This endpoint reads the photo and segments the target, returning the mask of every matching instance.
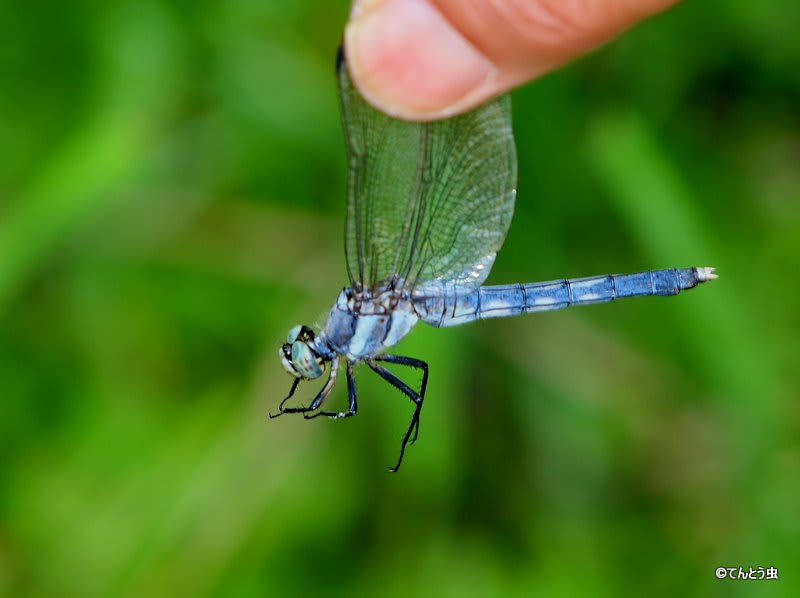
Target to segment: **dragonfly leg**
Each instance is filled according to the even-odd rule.
[[[279,411],[283,411],[285,403],[292,397],[298,386],[300,382],[300,378],[295,378],[292,386],[286,398],[282,400],[279,406]]]
[[[412,358],[388,354],[384,354],[373,357],[377,361],[384,361],[389,363],[393,363],[423,370],[423,378],[421,384],[419,393],[420,401],[424,400],[428,377],[428,364],[424,361]],[[412,444],[416,442],[419,430],[419,418],[417,418],[414,434],[410,441]],[[415,404],[416,400],[410,395],[408,395]]]
[[[406,357],[391,355],[380,355],[366,361],[369,367],[384,379],[410,398],[415,405],[415,410],[406,433],[402,441],[398,462],[390,471],[395,472],[400,468],[406,446],[411,439],[412,445],[416,440],[418,435],[420,415],[424,399],[427,384],[428,372],[428,365],[424,361]],[[416,392],[391,372],[374,361],[383,361],[416,368],[423,370],[423,378],[419,394]]]
[[[333,358],[329,377],[325,384],[313,401],[308,407],[290,408],[285,408],[284,404],[294,393],[300,381],[300,378],[295,379],[289,394],[279,405],[279,412],[275,414],[269,413],[270,420],[284,414],[295,413],[306,413],[316,411],[322,404],[334,387],[337,375],[338,367],[338,358]]]
[[[335,419],[339,419],[356,415],[357,411],[356,390],[352,363],[348,362],[346,371],[348,391],[349,410],[345,412],[333,412],[321,411],[311,414],[305,413],[303,418],[310,419],[321,416],[326,416]]]

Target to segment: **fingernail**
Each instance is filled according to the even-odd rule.
[[[497,75],[497,69],[463,37],[453,29],[444,17],[426,0],[361,0],[353,5],[352,18],[345,31],[345,41],[350,70],[361,92],[369,102],[388,113],[401,118],[414,119],[428,119],[449,116],[466,105],[475,103],[491,94],[493,83]]]

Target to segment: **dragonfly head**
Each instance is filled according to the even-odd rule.
[[[314,350],[315,335],[312,329],[306,326],[297,325],[290,330],[287,337],[287,341],[279,350],[279,355],[283,366],[289,374],[297,378],[312,379],[320,377],[325,370],[325,358]]]

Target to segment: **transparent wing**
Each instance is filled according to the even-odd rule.
[[[369,106],[354,88],[341,52],[338,67],[341,105],[348,155],[348,192],[345,247],[348,272],[353,289],[358,292],[388,285],[419,288],[432,281],[444,280],[471,287],[479,286],[488,275],[496,255],[504,240],[513,215],[517,162],[511,126],[510,101],[506,95],[457,118],[431,123],[413,123],[393,119]]]

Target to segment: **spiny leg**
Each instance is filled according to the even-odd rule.
[[[325,384],[313,401],[308,407],[292,408],[284,408],[283,405],[293,394],[300,380],[296,378],[288,397],[282,401],[279,407],[279,413],[275,414],[269,413],[270,420],[281,415],[291,413],[306,413],[317,410],[322,404],[334,387],[338,371],[338,357],[334,357],[331,363],[331,367],[329,377]]]
[[[415,410],[406,433],[402,441],[400,454],[397,464],[389,471],[394,472],[398,471],[403,459],[405,449],[413,430],[414,434],[413,444],[417,437],[421,409],[423,404],[428,374],[428,366],[425,362],[411,358],[389,355],[382,355],[366,361],[369,367],[384,379],[409,397],[415,404]],[[420,393],[417,393],[390,371],[376,363],[375,360],[379,360],[422,369],[424,373]]]
[[[319,416],[325,416],[337,419],[354,416],[357,412],[356,391],[353,370],[353,364],[348,362],[346,371],[348,391],[349,409],[347,412],[334,412],[320,411],[310,415],[305,413],[304,418],[308,419],[312,419]]]
[[[377,361],[383,361],[423,370],[423,378],[420,387],[419,395],[420,400],[424,400],[428,378],[428,364],[424,361],[413,358],[387,354],[382,354],[372,358]],[[419,416],[416,423],[414,434],[410,441],[413,445],[417,440],[419,429]]]

